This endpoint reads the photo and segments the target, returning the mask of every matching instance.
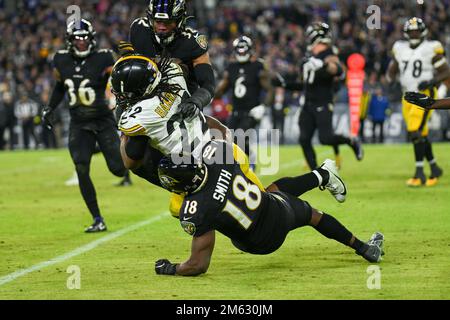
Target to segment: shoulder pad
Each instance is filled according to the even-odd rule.
[[[445,52],[445,50],[441,42],[439,41],[431,41],[432,46],[434,54],[437,55],[443,55]]]
[[[208,41],[207,36],[192,28],[188,27],[186,27],[182,32],[181,30],[181,35],[188,39],[196,40],[195,41],[196,43],[201,49],[206,51],[208,48]]]
[[[67,54],[70,52],[68,50],[64,49],[60,50],[59,50],[55,53],[60,54]]]
[[[150,28],[150,23],[147,17],[141,17],[136,19],[132,22],[130,29],[131,28],[141,26],[146,28]]]

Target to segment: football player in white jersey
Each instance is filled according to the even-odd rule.
[[[404,29],[405,40],[396,41],[393,47],[393,58],[388,68],[386,77],[388,82],[392,82],[398,74],[403,93],[409,91],[418,91],[431,97],[435,98],[437,94],[436,86],[442,81],[450,88],[450,69],[444,55],[444,49],[442,45],[439,41],[432,41],[426,39],[428,31],[422,19],[415,17],[405,22]],[[403,114],[409,136],[414,145],[414,149],[416,168],[414,176],[407,180],[407,185],[412,187],[427,186],[434,186],[442,174],[442,170],[437,164],[433,154],[431,143],[428,139],[428,128],[427,124],[432,112],[431,110],[426,110],[408,102],[404,98],[402,102],[403,108]],[[430,163],[431,173],[427,180],[424,171],[424,157]]]
[[[200,111],[187,119],[183,118],[180,111],[181,100],[190,96],[182,70],[179,65],[166,58],[157,63],[141,54],[129,54],[122,57],[115,63],[111,76],[111,87],[118,103],[124,111],[119,119],[119,128],[122,133],[121,142],[121,153],[125,166],[135,172],[139,171],[139,176],[156,185],[161,186],[158,176],[157,169],[159,162],[163,156],[170,156],[177,161],[185,163],[192,163],[201,159],[202,147],[214,137],[221,139],[231,140],[224,131],[228,130],[216,120],[206,116]],[[263,188],[261,183],[254,173],[249,169],[248,159],[240,148],[234,145],[234,159],[242,165],[246,173]],[[172,215],[177,216],[183,199],[179,196],[173,194],[171,199],[170,208]]]

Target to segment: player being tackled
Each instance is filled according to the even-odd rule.
[[[295,229],[309,225],[328,238],[333,239],[353,249],[371,263],[380,262],[383,251],[384,236],[377,231],[368,242],[362,242],[332,216],[311,207],[309,203],[296,198],[304,193],[320,186],[327,188],[338,201],[345,201],[346,187],[337,173],[334,162],[327,160],[323,165],[312,172],[299,177],[283,178],[275,182],[265,190],[257,185],[241,170],[241,166],[232,158],[232,146],[223,141],[215,140],[204,146],[203,153],[203,162],[194,164],[177,164],[167,157],[162,159],[158,168],[159,178],[163,187],[172,192],[185,195],[179,217],[182,228],[193,237],[190,258],[182,263],[172,263],[166,259],[156,260],[155,269],[156,274],[194,276],[207,272],[210,263],[215,241],[215,229],[230,238],[234,246],[242,251],[253,254],[269,254],[277,250],[283,243],[288,233]]]

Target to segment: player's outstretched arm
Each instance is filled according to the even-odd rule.
[[[42,109],[42,115],[43,122],[48,129],[51,130],[53,126],[51,119],[53,111],[54,111],[64,98],[65,92],[65,87],[62,81],[59,73],[56,68],[53,71],[56,82],[49,101],[48,105]]]
[[[191,255],[188,260],[180,264],[172,264],[168,259],[161,259],[155,262],[155,271],[157,274],[170,275],[196,276],[206,272],[209,266],[215,242],[215,231],[212,230],[198,237],[193,237],[191,249]]]
[[[416,92],[406,92],[404,97],[406,101],[407,101],[412,104],[414,104],[425,109],[450,109],[450,98],[441,99],[435,100],[428,96],[424,94]]]

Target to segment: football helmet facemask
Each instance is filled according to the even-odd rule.
[[[245,63],[249,61],[253,53],[253,43],[251,39],[249,37],[245,36],[241,36],[233,41],[233,45],[235,58],[236,58],[239,63]]]
[[[316,22],[309,26],[306,30],[306,36],[308,45],[307,49],[310,51],[316,44],[320,43],[327,44],[331,44],[332,40],[332,37],[330,28],[328,24],[321,22]]]
[[[197,192],[203,187],[207,180],[207,167],[203,164],[175,164],[170,157],[165,157],[160,160],[158,167],[158,174],[162,187],[174,193],[181,194],[191,194]]]
[[[156,40],[162,45],[167,45],[171,43],[175,38],[177,34],[180,30],[184,29],[186,22],[186,5],[185,0],[150,0],[147,10],[147,16],[151,25],[155,31]],[[167,32],[157,32],[154,25],[155,21],[159,21],[168,23],[173,22],[177,23],[175,29]]]
[[[428,33],[428,30],[425,24],[421,18],[414,17],[405,22],[403,30],[404,32],[404,36],[413,47],[418,46],[426,37]]]
[[[114,65],[111,75],[111,92],[115,95],[117,105],[125,109],[144,99],[151,94],[161,81],[161,74],[155,62],[144,56],[136,54],[121,57]]]
[[[83,19],[80,21],[73,21],[68,24],[66,32],[66,45],[68,50],[75,56],[79,58],[85,58],[93,52],[96,47],[96,43],[95,36],[96,33],[91,23],[87,19]]]

